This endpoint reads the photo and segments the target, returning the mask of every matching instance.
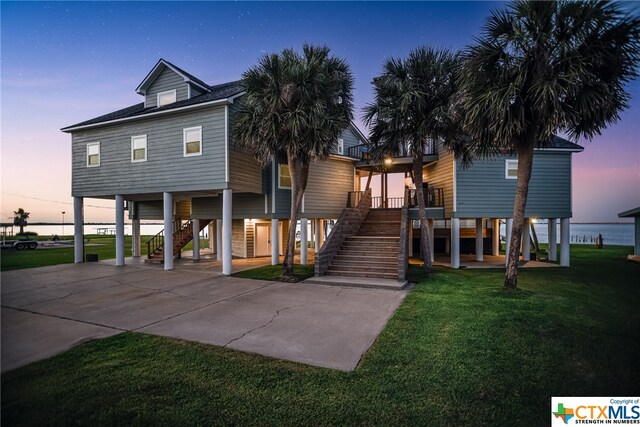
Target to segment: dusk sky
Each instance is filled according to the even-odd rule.
[[[168,60],[210,84],[235,80],[262,55],[290,47],[299,48],[305,42],[329,45],[333,53],[348,60],[355,77],[356,122],[366,132],[360,121],[363,106],[373,100],[371,79],[380,73],[382,61],[392,56],[402,57],[415,47],[423,45],[460,49],[472,42],[490,11],[502,4],[485,2],[331,3],[290,2],[278,3],[145,2],[89,3],[9,2],[1,1],[1,112],[2,222],[11,222],[12,211],[21,207],[30,212],[32,222],[60,222],[62,210],[67,212],[65,220],[72,221],[70,136],[59,129],[143,101],[134,90],[160,58]],[[586,150],[573,156],[573,222],[617,221],[617,212],[640,206],[640,84],[637,79],[627,87],[632,96],[631,108],[622,113],[622,120],[592,141],[578,141]],[[85,199],[85,222],[114,221],[113,201]],[[640,14],[640,3],[626,4],[631,13]]]

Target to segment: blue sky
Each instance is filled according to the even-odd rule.
[[[33,221],[60,221],[60,210],[70,209],[70,136],[59,132],[60,128],[142,101],[134,90],[159,58],[165,58],[210,84],[235,80],[264,53],[276,52],[288,47],[298,48],[305,42],[329,45],[336,55],[347,58],[355,77],[356,116],[360,118],[362,107],[372,100],[371,79],[378,74],[383,61],[390,56],[403,56],[419,45],[459,49],[472,42],[490,11],[503,4],[486,2],[328,2],[189,2],[1,2],[1,14],[2,222],[19,206],[31,211]],[[606,131],[574,158],[574,221],[613,221],[617,212],[640,205],[640,149],[638,143],[640,111],[640,84],[636,80],[629,87],[633,97],[631,109],[623,113],[621,122]],[[113,202],[90,200],[89,204],[108,208],[87,208],[87,221],[111,220]],[[638,4],[628,4],[633,13],[640,13]],[[22,174],[26,165],[33,173]]]

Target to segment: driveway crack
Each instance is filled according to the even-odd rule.
[[[209,307],[222,302],[228,301],[247,294],[252,293],[273,285],[278,282],[274,282],[265,285],[258,288],[252,289],[245,292],[240,293],[227,298],[220,299],[204,305],[188,310],[184,312],[178,313],[167,317],[142,326],[132,330],[134,332],[154,325],[158,323],[166,321],[189,313]]]
[[[265,328],[271,324],[280,314],[282,312],[289,309],[299,307],[305,304],[304,303],[296,305],[285,307],[276,311],[272,318],[266,323],[250,330],[242,334],[242,335],[231,340],[222,346],[224,348],[237,341],[243,338],[249,334],[258,330]]]

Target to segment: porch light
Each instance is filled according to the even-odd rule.
[[[534,224],[537,223],[537,219],[535,218],[531,218],[530,221],[530,223]]]
[[[389,165],[393,163],[393,159],[391,157],[387,157],[384,159],[384,163],[387,165]]]

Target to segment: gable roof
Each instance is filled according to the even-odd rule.
[[[632,217],[636,217],[640,216],[640,207],[636,207],[636,208],[625,211],[618,214],[618,217],[621,218]]]
[[[548,151],[559,151],[576,152],[580,152],[584,150],[583,147],[568,140],[564,138],[560,137],[556,135],[550,144],[544,147],[536,147],[535,150]]]
[[[111,123],[132,120],[139,118],[169,113],[180,110],[219,103],[225,103],[229,100],[242,93],[243,89],[240,81],[235,81],[212,86],[208,86],[208,92],[185,100],[173,103],[160,107],[144,107],[144,103],[141,103],[66,127],[61,129],[64,133],[82,129],[99,126]]]
[[[183,78],[184,81],[199,87],[205,91],[210,91],[210,86],[194,76],[171,63],[161,58],[136,89],[136,93],[144,95],[147,89],[167,67]]]

